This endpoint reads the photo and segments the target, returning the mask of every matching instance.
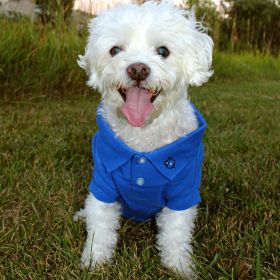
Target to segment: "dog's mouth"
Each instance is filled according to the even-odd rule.
[[[161,89],[149,89],[144,87],[138,86],[134,86],[137,88],[145,90],[149,92],[151,98],[150,99],[151,103],[153,103],[157,97],[161,92]],[[119,87],[118,90],[119,94],[120,94],[124,101],[125,103],[126,99],[126,94],[129,88],[121,87]]]
[[[124,101],[124,103],[121,108],[122,113],[124,114],[128,121],[131,125],[137,127],[141,127],[145,122],[151,112],[154,108],[153,103],[159,94],[161,90],[156,89],[154,90],[146,88],[139,86],[133,86],[128,88],[120,87],[118,90]]]

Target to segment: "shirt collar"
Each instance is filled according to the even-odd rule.
[[[141,156],[147,158],[162,175],[171,181],[182,169],[188,160],[192,160],[197,154],[197,150],[201,144],[204,131],[207,125],[204,119],[198,110],[192,105],[199,124],[198,128],[190,133],[165,146],[162,147],[151,152],[138,152],[132,149],[123,142],[112,130],[100,112],[103,110],[97,110],[97,115],[96,119],[101,137],[100,148],[105,150],[102,153],[102,159],[107,172],[110,173],[118,168],[131,159],[135,155]]]

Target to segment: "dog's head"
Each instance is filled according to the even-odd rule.
[[[79,57],[79,65],[86,70],[89,76],[88,85],[101,92],[104,104],[119,113],[120,118],[125,117],[132,126],[140,127],[148,124],[164,110],[175,105],[179,98],[186,94],[186,87],[190,85],[198,86],[207,81],[212,74],[211,68],[213,41],[204,31],[202,25],[196,22],[193,11],[184,11],[168,3],[158,3],[151,1],[140,6],[131,4],[120,6],[102,13],[91,21],[89,25],[89,38],[84,55]]]

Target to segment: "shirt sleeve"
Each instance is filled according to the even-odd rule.
[[[89,191],[99,200],[106,203],[112,203],[117,201],[119,196],[119,193],[113,178],[111,174],[107,172],[101,159],[96,143],[98,135],[96,134],[92,141],[92,153],[93,157],[94,165],[92,173],[92,177],[89,186]]]
[[[176,210],[185,210],[201,202],[200,192],[199,191],[201,180],[202,171],[203,149],[202,145],[200,146],[197,154],[193,161],[186,165],[183,169],[174,179],[169,185],[166,190],[166,197],[167,201],[166,205],[169,209]]]

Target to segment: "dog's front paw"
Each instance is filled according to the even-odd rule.
[[[192,280],[197,279],[196,275],[193,269],[194,268],[193,263],[191,257],[185,256],[181,256],[183,257],[178,257],[170,258],[172,257],[162,258],[162,265],[170,269],[181,276],[181,277],[185,279]]]
[[[85,269],[89,268],[90,269],[94,269],[96,265],[96,263],[93,257],[93,255],[89,254],[84,250],[82,255],[80,263],[80,267],[81,269]]]
[[[84,209],[81,209],[75,213],[73,217],[73,220],[76,222],[81,219],[84,220],[85,220],[86,216],[85,211]]]
[[[110,262],[110,260],[106,258],[106,257],[99,254],[94,254],[94,252],[90,252],[89,254],[86,250],[84,250],[82,255],[80,263],[80,267],[81,269],[85,269],[89,268],[90,269],[94,269],[96,266],[104,264]]]
[[[80,263],[80,268],[83,269],[89,268],[90,269],[94,269],[96,266],[106,264],[104,263],[109,263],[111,260],[112,255],[112,251],[104,248],[98,248],[98,246],[93,246],[93,244],[86,244],[83,251]]]

